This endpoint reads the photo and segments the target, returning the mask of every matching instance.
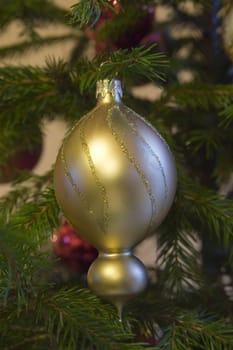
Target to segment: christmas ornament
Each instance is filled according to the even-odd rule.
[[[57,200],[64,214],[83,237],[99,250],[99,255],[89,269],[87,278],[90,287],[96,294],[109,299],[117,306],[119,312],[126,301],[146,288],[147,277],[144,265],[131,253],[131,249],[157,228],[167,214],[173,201],[176,188],[176,170],[172,155],[167,144],[157,131],[142,117],[123,104],[121,100],[122,94],[120,80],[102,80],[97,83],[97,94],[98,102],[96,107],[76,124],[64,141],[57,158],[54,173],[54,183]]]
[[[139,18],[138,18],[128,26],[127,30],[120,36],[116,39],[115,44],[117,49],[123,48],[129,48],[137,46],[142,43],[142,42],[147,35],[151,32],[153,26],[154,16],[154,7],[145,5],[139,9],[140,13],[140,14]],[[147,41],[146,38],[145,41]]]
[[[227,3],[223,9],[222,14],[222,37],[224,49],[226,53],[231,60],[233,60],[233,5],[229,3],[231,2]]]
[[[81,237],[78,234],[70,224],[63,218],[62,218],[60,227],[55,231],[52,237],[53,247],[54,252],[62,261],[68,269],[68,270],[73,271],[80,273],[87,273],[88,270],[91,264],[98,255],[98,251],[85,240]]]
[[[135,47],[141,43],[146,43],[152,40],[152,35],[150,38],[149,35],[153,27],[154,15],[154,7],[145,5],[140,7],[135,13],[136,17],[132,16],[132,18],[129,24],[126,29],[116,36],[117,32],[115,31],[113,36],[112,34],[110,38],[103,36],[104,31],[104,27],[108,21],[113,19],[118,20],[117,16],[121,16],[120,9],[119,5],[117,1],[110,1],[115,10],[114,12],[107,8],[104,9],[99,19],[93,27],[86,30],[86,33],[89,38],[95,42],[95,48],[97,54],[106,50],[114,51],[120,49]],[[130,12],[135,11],[135,5],[130,4],[124,11]],[[122,16],[126,16],[123,13]]]
[[[117,14],[118,14],[120,9],[119,6],[118,2],[116,0],[112,1],[110,0],[109,2],[114,9],[114,12],[112,9],[106,8],[103,9],[100,17],[93,26],[88,25],[86,32],[87,37],[95,42],[95,45],[96,53],[99,53],[105,50],[108,47],[112,52],[115,48],[116,49],[113,43],[109,42],[107,38],[100,38],[99,32],[98,31],[106,22],[107,21],[112,18]]]
[[[28,141],[25,143],[21,142],[21,143],[17,149],[15,148],[8,151],[7,158],[5,163],[0,165],[0,183],[5,183],[10,182],[16,180],[18,176],[18,172],[22,170],[32,170],[38,162],[40,158],[42,151],[42,135],[40,131],[38,131],[37,140],[35,141]]]

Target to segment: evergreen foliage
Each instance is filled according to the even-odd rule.
[[[74,44],[67,61],[52,57],[41,67],[0,65],[0,165],[6,165],[10,151],[21,147],[21,141],[38,142],[38,130],[42,130],[43,121],[59,118],[65,121],[68,127],[95,105],[95,85],[98,79],[120,77],[125,85],[125,103],[147,118],[167,140],[175,157],[178,171],[178,188],[176,198],[167,218],[155,233],[158,244],[158,258],[151,272],[152,278],[146,292],[127,306],[121,324],[113,306],[93,295],[79,275],[64,281],[60,275],[58,260],[52,256],[48,243],[55,228],[59,226],[59,211],[53,188],[53,169],[41,176],[28,172],[22,172],[12,186],[12,190],[0,199],[0,349],[107,350],[127,349],[140,350],[148,346],[147,339],[160,338],[158,343],[154,342],[150,349],[173,350],[233,350],[233,332],[232,295],[228,294],[223,284],[223,270],[230,279],[228,287],[232,289],[233,253],[233,201],[219,194],[224,181],[229,181],[233,170],[232,139],[233,103],[232,64],[223,52],[215,23],[217,17],[211,1],[189,0],[195,11],[189,12],[186,0],[161,0],[119,1],[119,11],[107,0],[82,0],[72,6],[70,11],[63,10],[52,1],[0,0],[0,27],[4,32],[15,19],[21,23],[24,38],[21,42],[0,48],[0,57],[12,57],[51,43],[72,40]],[[165,22],[153,21],[153,30],[160,34],[162,41],[151,45],[146,44],[112,51],[110,43],[113,38],[118,38],[134,19],[140,19],[143,6],[157,6],[164,5],[171,10],[171,15]],[[133,95],[131,88],[148,82],[162,89],[161,97],[152,102],[140,100]],[[104,51],[90,58],[86,59],[86,49],[90,41],[86,30],[94,30],[107,43]],[[205,247],[213,243],[221,248],[224,259],[211,269],[205,264],[207,251]],[[38,30],[51,23],[57,23],[70,28],[69,34],[41,36]],[[95,27],[103,10],[111,12],[111,18],[99,29]],[[191,82],[181,83],[180,75],[184,69],[191,73]],[[191,29],[184,38],[172,34],[175,28]],[[220,7],[232,2],[225,0]]]

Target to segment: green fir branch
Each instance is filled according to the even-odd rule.
[[[224,110],[221,111],[220,114],[221,119],[220,124],[225,130],[230,129],[232,127],[233,117],[233,104],[232,104],[225,106]]]
[[[157,263],[161,268],[160,279],[159,283],[165,294],[171,297],[175,295],[179,298],[184,298],[185,292],[188,293],[196,291],[203,283],[203,278],[201,273],[200,260],[200,253],[195,246],[197,239],[196,235],[186,217],[182,209],[181,203],[176,198],[176,202],[169,216],[159,230]]]
[[[206,129],[204,128],[200,129],[192,130],[186,134],[187,139],[186,143],[192,151],[192,153],[196,153],[200,151],[204,152],[206,159],[210,159],[217,153],[222,149],[225,140],[224,139],[225,137],[223,131],[220,127],[216,126],[215,126],[208,128],[208,134]]]
[[[218,240],[226,246],[232,242],[233,236],[232,228],[233,226],[233,204],[231,200],[222,198],[213,191],[206,189],[193,181],[184,177],[180,173],[179,182],[180,200],[182,204],[184,215],[192,225],[193,229],[201,234],[208,235],[214,239]]]
[[[1,222],[0,243],[0,264],[1,268],[0,273],[0,306],[6,307],[13,302],[15,306],[15,310],[19,310],[23,305],[27,305],[29,298],[38,292],[38,291],[45,282],[40,278],[40,272],[50,270],[54,263],[52,257],[48,257],[48,252],[40,250],[40,245],[48,241],[48,235],[43,237],[42,236],[38,237],[35,232],[15,229]],[[46,283],[48,286],[48,281]]]
[[[53,177],[53,171],[49,170],[48,172],[42,175],[38,175],[29,173],[26,178],[27,182],[25,182],[25,177],[23,177],[23,183],[18,181],[22,179],[20,176],[14,184],[15,185],[12,190],[5,195],[0,198],[0,216],[5,220],[3,221],[8,222],[12,214],[18,209],[24,205],[29,202],[36,202],[40,197],[42,192],[49,186],[51,186]]]
[[[111,305],[107,305],[103,303],[96,297],[86,290],[81,290],[74,288],[71,289],[60,290],[50,297],[46,296],[41,298],[40,317],[44,318],[44,321],[50,332],[56,335],[58,349],[76,349],[77,345],[80,350],[93,349],[93,344],[95,344],[95,350],[101,350],[130,349],[141,350],[145,347],[139,343],[128,342],[134,338],[126,324],[122,324],[119,320]]]
[[[83,114],[90,105],[91,101],[90,96],[85,93],[81,95],[78,87],[77,80],[75,81],[72,76],[72,72],[64,62],[59,61],[57,62],[50,60],[45,68],[33,67],[13,67],[9,66],[0,69],[0,120],[2,126],[7,125],[8,129],[14,132],[16,124],[27,125],[40,120],[45,117],[53,118],[58,116],[72,120],[76,119]],[[24,112],[22,115],[22,109]]]
[[[42,5],[41,0],[36,0],[32,1],[28,0],[11,0],[7,1],[1,0],[0,3],[0,26],[3,30],[9,24],[17,19],[23,22],[26,27],[31,29],[34,26],[51,23],[66,23],[66,18],[67,12],[61,8],[57,6],[48,0],[44,0]]]
[[[18,68],[14,67],[5,67],[0,69],[0,93],[1,97],[0,110],[0,120],[6,120],[6,115],[11,116],[12,122],[17,123],[18,122],[17,115],[20,117],[25,119],[30,113],[33,117],[37,119],[43,106],[42,100],[50,96],[50,99],[54,93],[51,89],[53,83],[46,75],[42,69],[29,67]],[[37,101],[35,108],[31,102],[32,100]],[[22,117],[20,111],[23,107],[24,111],[24,115]]]
[[[80,37],[79,36],[73,33],[67,33],[69,34],[59,35],[60,36],[52,35],[44,37],[39,37],[39,36],[32,40],[29,39],[13,45],[3,46],[0,47],[0,57],[3,58],[9,56],[14,57],[14,56],[23,54],[31,50],[35,50],[42,47],[44,45],[49,45],[59,43],[61,43],[67,40],[76,40]]]
[[[177,194],[173,207],[166,219],[159,229],[158,248],[159,252],[157,261],[159,266],[161,266],[161,285],[164,289],[164,293],[173,294],[184,297],[184,292],[195,291],[203,285],[204,281],[204,277],[201,272],[201,260],[200,253],[195,246],[198,237],[208,236],[227,247],[233,242],[233,234],[232,230],[233,224],[233,205],[231,200],[221,198],[213,192],[204,188],[187,178],[183,177],[179,170],[179,182]],[[231,258],[229,257],[229,263],[231,264]]]
[[[197,110],[199,109],[208,111],[215,107],[216,111],[232,104],[233,100],[233,85],[230,84],[226,85],[213,85],[202,83],[192,83],[188,84],[177,85],[170,87],[165,91],[161,102],[174,105],[174,107],[187,108],[193,110]]]
[[[80,28],[87,24],[92,26],[97,22],[100,17],[103,10],[105,8],[109,9],[111,11],[115,12],[114,6],[107,0],[82,0],[77,3],[73,5],[72,5],[71,9],[70,18],[70,23],[73,24],[79,24]]]
[[[68,67],[68,65],[61,61],[50,60],[45,68],[33,67],[4,67],[0,69],[0,120],[4,123],[8,122],[8,127],[13,129],[14,123],[25,122],[33,116],[34,120],[39,120],[46,116],[54,117],[56,115],[64,116],[65,118],[76,119],[87,109],[93,107],[95,102],[93,94],[95,84],[99,79],[110,78],[117,78],[128,79],[136,76],[148,79],[163,79],[163,75],[160,70],[168,64],[163,54],[151,52],[155,46],[155,44],[148,48],[143,47],[134,49],[130,51],[126,50],[120,50],[110,54],[103,63],[103,57],[99,57],[92,61],[79,60],[75,68]],[[24,114],[20,113],[23,107]]]
[[[213,317],[204,316],[200,316],[194,313],[188,313],[179,315],[168,329],[165,336],[161,341],[162,342],[158,345],[158,349],[168,350],[172,349],[177,350],[199,349],[208,350],[212,349],[215,350],[231,350],[233,346],[233,332],[232,327],[229,323],[224,320],[214,320]]]
[[[80,79],[80,87],[82,91],[94,86],[98,80],[107,78],[110,79],[132,79],[135,77],[143,77],[149,80],[163,80],[164,76],[162,69],[168,65],[168,61],[163,53],[152,52],[157,45],[158,44],[154,44],[149,47],[139,47],[128,50],[127,49],[119,50],[109,54],[108,57],[99,56],[92,61],[86,63],[86,65]]]
[[[54,189],[46,189],[45,191],[41,192],[39,197],[36,202],[32,201],[26,203],[19,208],[11,217],[9,224],[14,228],[29,231],[33,231],[38,237],[47,238],[53,229],[59,225],[59,209],[55,198]]]
[[[92,294],[87,290],[75,288],[70,289],[66,288],[58,291],[47,290],[45,294],[41,294],[29,300],[27,307],[23,307],[17,314],[13,308],[9,307],[7,316],[6,310],[0,317],[1,332],[0,336],[1,344],[5,350],[16,349],[23,345],[33,345],[36,340],[35,350],[40,349],[40,342],[47,338],[47,346],[61,350],[65,349],[70,350],[76,350],[77,348],[81,350],[114,350],[118,349],[127,350],[144,350],[143,343],[135,343],[132,341],[134,337],[127,323],[121,323],[118,319],[117,313],[110,304],[106,304]],[[19,337],[19,331],[24,332],[24,338]],[[9,343],[9,333],[16,331],[12,336]],[[3,315],[5,322],[3,325]]]

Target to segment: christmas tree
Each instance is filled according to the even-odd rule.
[[[81,0],[66,11],[54,1],[26,0],[0,1],[1,9],[0,24],[3,35],[13,24],[19,27],[19,41],[2,45],[0,51],[3,62],[0,69],[0,182],[11,182],[11,188],[0,200],[0,348],[5,350],[16,349],[58,349],[81,350],[142,349],[146,348],[170,350],[233,349],[232,290],[232,276],[233,212],[232,195],[233,97],[232,72],[233,48],[233,7],[231,1],[205,0],[117,0]],[[88,287],[86,280],[87,269],[97,255],[96,250],[80,237],[61,215],[54,188],[54,167],[42,175],[33,171],[43,146],[44,121],[63,120],[68,130],[96,105],[95,91],[97,81],[105,79],[120,79],[124,86],[124,103],[149,121],[168,143],[174,157],[178,176],[176,196],[168,214],[159,227],[150,234],[157,242],[157,258],[152,267],[148,268],[149,282],[145,291],[125,305],[121,322],[113,304],[95,295]],[[6,64],[4,58],[21,57],[28,51],[39,52],[44,46],[68,40],[72,42],[67,59],[63,60],[56,56],[48,58],[42,66]],[[65,32],[44,33],[43,29],[50,24],[63,25]],[[148,191],[142,168],[132,160]],[[148,87],[154,96],[147,98]],[[139,95],[138,91],[143,91],[145,96]],[[97,177],[96,184],[102,187]]]

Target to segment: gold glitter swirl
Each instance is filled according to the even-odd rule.
[[[151,219],[149,225],[148,230],[149,232],[151,225],[152,227],[153,217],[155,216],[156,210],[156,202],[151,185],[142,168],[135,158],[130,152],[127,148],[124,141],[121,137],[115,130],[112,125],[112,113],[114,109],[118,109],[119,107],[115,105],[113,107],[109,109],[107,116],[107,121],[109,129],[110,129],[113,136],[118,144],[119,144],[122,151],[125,155],[129,161],[134,167],[139,175],[143,183],[150,198],[152,209]]]
[[[65,158],[64,151],[64,147],[65,143],[64,142],[61,148],[61,160],[63,164],[64,168],[65,174],[67,177],[71,185],[75,192],[80,198],[82,202],[86,205],[88,212],[92,215],[94,214],[93,210],[90,206],[85,195],[84,194],[79,188],[79,187],[75,182],[72,177],[71,173],[69,171]]]
[[[139,119],[143,122],[154,131],[154,132],[158,137],[164,144],[165,148],[166,147],[170,154],[171,154],[171,152],[170,148],[165,140],[162,136],[152,124],[148,122],[149,121],[137,113],[131,110],[129,107],[125,106],[124,106],[128,112],[128,113],[132,113],[133,112],[137,117]]]
[[[132,109],[131,111],[128,107],[126,110],[126,112],[131,120],[128,119],[128,123],[127,123],[132,132],[139,138],[148,149],[152,155],[156,160],[159,166],[159,168],[161,172],[164,184],[164,197],[165,201],[167,200],[168,196],[168,187],[165,172],[160,159],[158,155],[154,152],[149,143],[145,140],[143,136],[140,135],[138,131],[135,123],[130,116],[132,113]],[[164,143],[166,143],[158,132],[156,132],[156,135],[160,137],[159,138],[163,140]],[[120,111],[121,116],[124,117],[126,117],[125,116],[124,112],[123,114],[120,108],[118,107]],[[151,126],[147,121],[146,125],[150,126],[151,128]],[[155,127],[154,129],[153,127],[153,131],[156,131]],[[164,205],[166,205],[166,202],[164,202]],[[143,121],[144,121],[142,117],[141,119]],[[138,114],[137,117],[139,116]]]
[[[95,181],[100,193],[103,200],[103,225],[102,229],[106,234],[106,229],[108,225],[109,221],[109,202],[105,186],[103,185],[98,176],[96,170],[95,165],[92,159],[88,144],[87,144],[84,133],[83,126],[81,126],[80,129],[80,137],[83,150],[87,158],[89,167],[90,167],[92,175],[94,176]]]
[[[95,113],[98,108],[99,110],[99,106],[96,106],[95,108],[83,116],[82,117],[82,118],[75,123],[67,132],[64,138],[63,142],[65,143],[70,136],[74,129],[80,125],[78,124],[82,125],[81,124],[86,121],[86,119],[90,118],[91,117],[93,113]]]
[[[64,167],[64,170],[65,174],[69,181],[72,187],[75,192],[80,198],[84,206],[85,206],[89,213],[95,220],[101,230],[104,230],[102,229],[102,225],[96,218],[95,212],[94,210],[90,205],[87,199],[85,194],[81,191],[79,187],[72,177],[72,176],[68,168],[68,166],[65,158],[64,149],[69,138],[72,132],[75,128],[79,126],[92,116],[92,113],[96,111],[99,107],[97,106],[94,110],[88,113],[81,118],[78,122],[74,124],[68,132],[64,139],[62,146],[61,145],[60,157]]]

